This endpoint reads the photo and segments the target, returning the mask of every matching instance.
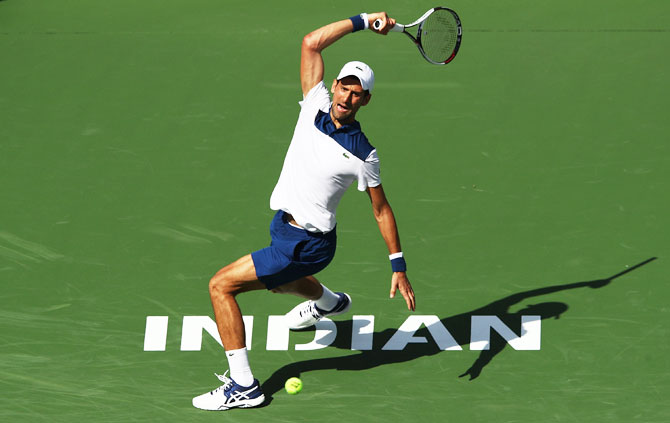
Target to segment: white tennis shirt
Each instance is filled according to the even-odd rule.
[[[336,226],[336,209],[342,197],[350,185],[357,179],[359,191],[364,191],[369,187],[375,187],[381,184],[379,160],[375,149],[370,144],[357,122],[337,129],[330,117],[331,100],[328,90],[322,81],[310,90],[300,103],[301,110],[279,179],[273,191],[269,206],[274,210],[282,210],[291,214],[299,225],[312,232],[329,232]]]

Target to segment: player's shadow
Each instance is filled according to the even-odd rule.
[[[367,370],[383,365],[405,362],[442,352],[435,342],[421,343],[409,343],[402,351],[382,350],[382,348],[396,332],[395,327],[373,333],[373,350],[359,351],[350,355],[301,361],[288,364],[278,369],[261,385],[267,399],[266,405],[272,401],[272,395],[282,389],[285,381],[290,377],[299,376],[303,373],[318,370],[334,369],[339,370]],[[551,286],[517,293],[498,300],[469,312],[442,318],[441,322],[448,330],[459,345],[464,346],[470,343],[471,316],[496,316],[510,328],[519,327],[521,315],[534,315],[546,319],[553,318],[558,319],[568,308],[567,304],[559,302],[544,302],[529,306],[516,312],[510,312],[511,307],[527,299],[562,291],[586,287],[596,289],[606,286],[615,279],[656,259],[652,257],[615,275],[605,279]],[[468,376],[470,380],[476,379],[497,354],[501,352],[507,343],[498,335],[490,338],[489,350],[483,350],[470,368],[464,371],[459,377]],[[330,346],[347,350],[351,350],[351,336],[353,322],[350,320],[337,322],[337,337]],[[415,332],[413,336],[431,338],[428,329],[424,327]]]

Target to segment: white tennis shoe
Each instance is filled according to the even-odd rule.
[[[316,305],[315,301],[309,300],[301,303],[285,314],[284,319],[285,323],[289,328],[294,330],[306,328],[313,325],[324,317],[337,315],[345,313],[350,309],[352,300],[350,296],[346,293],[336,292],[340,298],[336,306],[331,311],[324,311],[319,309]]]
[[[215,374],[220,381],[224,382],[224,384],[212,391],[193,398],[192,403],[194,407],[205,410],[216,411],[221,411],[236,407],[243,408],[255,407],[260,405],[266,400],[260,386],[259,382],[256,378],[250,387],[244,387],[238,384],[232,379],[227,377],[228,371],[223,375]]]

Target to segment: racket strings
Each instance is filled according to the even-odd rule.
[[[445,10],[437,10],[424,21],[421,30],[421,43],[425,56],[429,59],[435,62],[443,62],[451,57],[458,43],[458,21],[451,13]]]

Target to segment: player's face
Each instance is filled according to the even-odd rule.
[[[348,76],[340,80],[334,80],[331,90],[333,94],[333,103],[331,109],[331,116],[338,124],[349,124],[353,121],[359,108],[365,105],[369,102],[371,95],[367,91],[363,89],[358,78],[352,76]]]

